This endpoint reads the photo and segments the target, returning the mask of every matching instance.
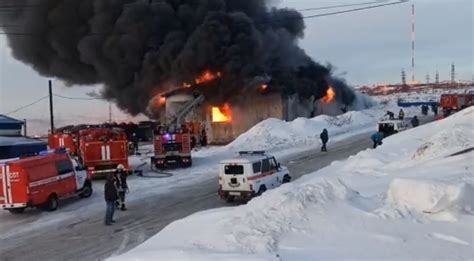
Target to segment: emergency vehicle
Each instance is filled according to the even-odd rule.
[[[283,184],[291,181],[291,177],[287,168],[280,165],[274,157],[266,154],[264,151],[241,151],[237,158],[221,161],[219,167],[219,188],[218,193],[220,197],[228,202],[232,202],[237,198],[249,198],[260,195],[269,189],[275,188]]]
[[[440,106],[443,110],[443,113],[445,117],[446,117],[453,113],[461,110],[467,107],[474,105],[474,94],[470,93],[466,93],[464,94],[445,94],[441,95],[440,102]]]
[[[379,122],[377,127],[377,131],[383,133],[384,138],[402,131],[407,129],[408,125],[402,120],[386,120],[386,119]]]
[[[166,131],[162,128],[155,132],[154,141],[154,147],[155,155],[151,159],[151,166],[154,166],[158,169],[163,169],[171,167],[192,167],[191,150],[191,135],[188,131],[184,130],[178,130],[168,129]]]
[[[78,146],[76,137],[71,133],[57,133],[53,134],[49,134],[48,137],[48,145],[50,149],[55,150],[60,149],[64,149],[68,150],[70,154],[76,156],[77,154],[77,150]]]
[[[0,207],[13,213],[22,213],[28,207],[42,207],[49,211],[55,211],[59,204],[59,200],[78,196],[86,198],[92,195],[92,185],[90,177],[82,166],[81,166],[64,151],[55,151],[55,152],[22,159],[16,159],[0,163]]]
[[[79,158],[81,163],[86,167],[88,172],[93,176],[102,176],[115,171],[118,165],[122,164],[127,172],[129,168],[128,159],[128,143],[127,138],[123,130],[119,129],[101,128],[91,128],[82,130],[79,133]]]

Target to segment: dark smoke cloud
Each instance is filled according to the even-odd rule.
[[[222,72],[219,86],[206,94],[210,99],[225,100],[252,94],[251,86],[245,84],[259,78],[268,78],[270,89],[286,95],[298,94],[304,97],[314,96],[319,99],[325,95],[329,80],[343,95],[340,101],[349,104],[353,96],[344,82],[330,77],[330,69],[315,62],[296,44],[303,35],[305,27],[301,14],[294,10],[269,8],[265,0],[52,0],[1,0],[4,6],[20,6],[7,12],[0,12],[0,24],[15,24],[19,27],[5,29],[14,57],[30,65],[42,75],[61,79],[70,84],[86,85],[103,83],[105,87],[103,94],[105,98],[115,101],[119,107],[132,114],[146,112],[149,100],[154,96],[184,82],[190,82],[205,70]]]

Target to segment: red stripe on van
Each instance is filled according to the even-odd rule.
[[[276,173],[276,171],[271,171],[269,172],[263,173],[259,175],[253,176],[246,178],[250,181],[255,180],[266,177],[267,176],[268,176],[272,175]]]

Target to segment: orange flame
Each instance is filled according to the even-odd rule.
[[[227,105],[223,106],[225,107],[212,107],[212,122],[230,122],[231,120],[231,114],[230,107]]]
[[[268,88],[268,85],[267,84],[264,84],[260,85],[260,88],[261,92],[265,92]]]
[[[159,105],[165,105],[166,103],[166,97],[162,96],[160,96],[158,101]]]
[[[336,95],[336,94],[333,88],[330,86],[327,91],[326,96],[325,95],[322,99],[322,101],[325,103],[329,103],[333,101]]]
[[[220,72],[214,73],[208,70],[205,70],[199,77],[195,79],[195,83],[198,84],[199,84],[211,81],[217,78],[219,78],[221,77],[221,73]]]

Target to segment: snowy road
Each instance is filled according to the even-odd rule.
[[[120,213],[117,219],[117,224],[112,227],[104,227],[103,222],[103,212],[91,213],[90,218],[79,222],[72,220],[60,226],[51,226],[46,229],[39,228],[23,235],[2,240],[0,247],[0,260],[100,260],[109,256],[122,253],[136,246],[155,234],[173,221],[182,218],[195,212],[212,208],[229,206],[225,202],[219,199],[216,192],[217,188],[217,179],[208,179],[192,186],[178,188],[171,193],[167,193],[162,195],[148,198],[130,203],[129,207],[130,211]],[[300,154],[282,162],[289,167],[293,176],[297,178],[307,173],[321,168],[329,164],[333,161],[343,159],[369,147],[371,143],[366,134],[357,136],[352,139],[334,144],[329,147],[329,154],[312,151]]]

